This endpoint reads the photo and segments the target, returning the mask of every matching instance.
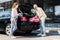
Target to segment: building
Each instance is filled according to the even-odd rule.
[[[0,7],[4,7],[4,9],[10,8],[11,7],[13,2],[11,1],[13,0],[3,0],[5,1],[0,0]]]
[[[49,18],[51,19],[46,21],[48,22],[59,23],[60,23],[60,1],[58,0],[18,0],[21,4],[28,3],[30,3],[32,5],[36,3],[37,5],[38,3],[38,6],[42,7],[46,13],[48,17]]]
[[[60,0],[46,0],[48,1],[44,0],[44,9],[46,13],[48,16],[48,17],[52,18],[52,19],[51,23],[52,22],[60,23]]]
[[[1,2],[0,1],[0,6],[4,7],[6,10],[6,8],[10,8],[15,1],[19,2],[21,5],[25,4],[26,2],[29,6],[30,3],[32,5],[36,3],[37,5],[38,3],[38,6],[42,7],[46,13],[48,17],[49,18],[51,19],[46,22],[53,22],[54,23],[55,22],[60,23],[60,1],[58,0],[11,0],[7,1],[7,0],[3,2],[3,1],[0,0]]]

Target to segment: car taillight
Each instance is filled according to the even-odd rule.
[[[22,21],[27,21],[27,18],[25,16],[20,19]]]

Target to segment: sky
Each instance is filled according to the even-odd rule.
[[[12,1],[10,0],[0,0],[0,3],[8,1]]]

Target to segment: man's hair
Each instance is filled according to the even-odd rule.
[[[36,5],[38,4],[33,4]]]
[[[39,6],[36,4],[32,5],[35,6]]]

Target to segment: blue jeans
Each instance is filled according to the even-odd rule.
[[[11,34],[15,33],[14,32],[17,28],[17,18],[11,17]]]
[[[44,35],[45,31],[45,18],[41,18],[40,21],[40,33],[43,33]]]

